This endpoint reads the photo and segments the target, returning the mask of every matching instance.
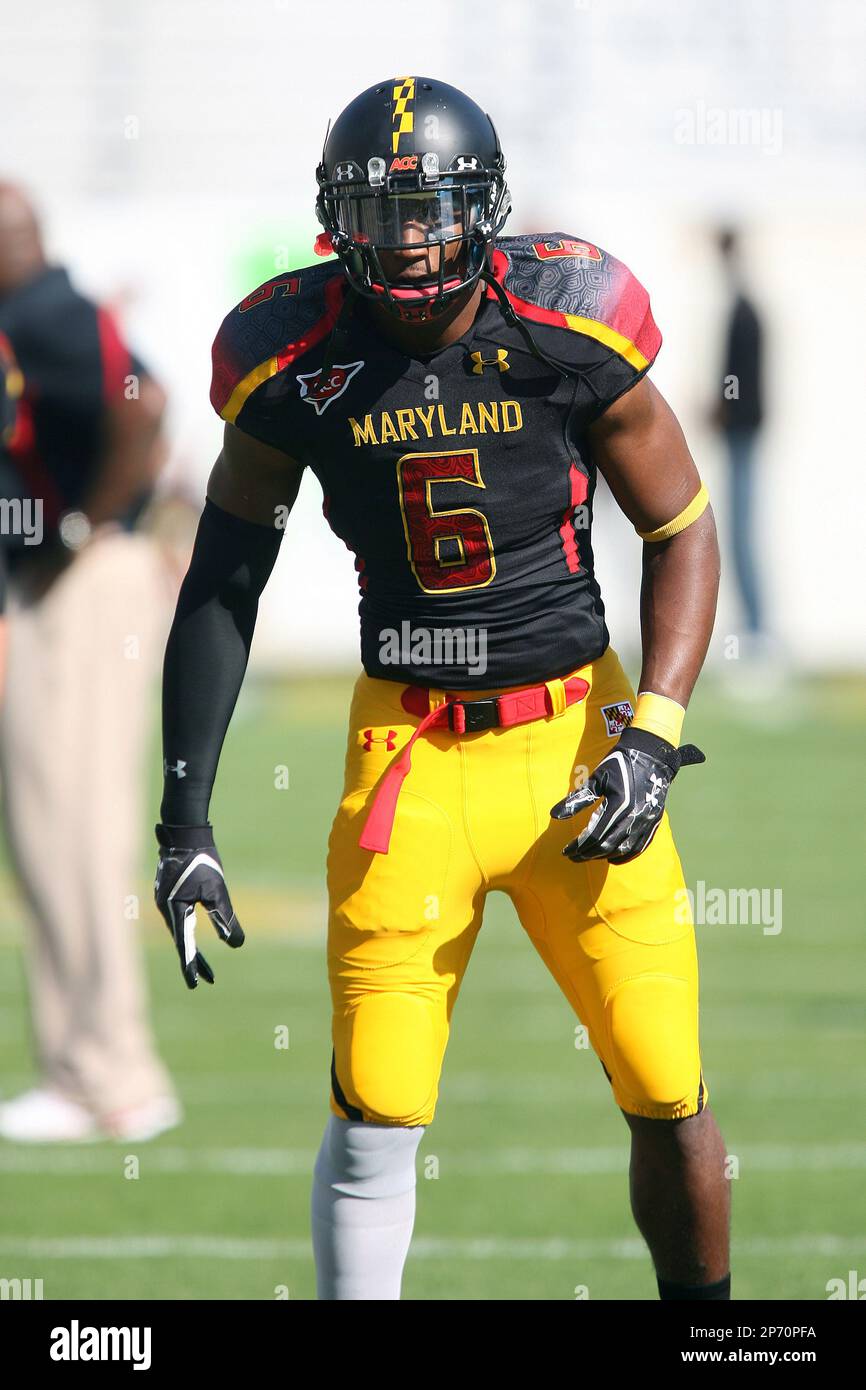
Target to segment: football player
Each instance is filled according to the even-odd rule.
[[[330,1114],[315,1169],[311,1212],[320,1299],[397,1299],[413,1226],[416,1147],[434,1112],[450,1019],[490,888],[507,891],[528,934],[584,1025],[631,1132],[631,1201],[665,1300],[729,1298],[728,1203],[723,1141],[711,1112],[699,1054],[696,942],[664,802],[679,768],[704,756],[681,740],[683,716],[712,632],[720,564],[711,509],[677,420],[646,375],[661,345],[646,292],[625,266],[595,244],[563,231],[503,237],[510,206],[503,154],[492,121],[469,97],[440,81],[407,75],[363,92],[330,127],[318,172],[319,251],[339,258],[277,276],[251,293],[227,316],[214,343],[212,400],[226,427],[167,649],[164,680],[165,779],[156,898],[175,940],[187,986],[214,977],[195,940],[195,904],[201,903],[229,947],[243,944],[207,815],[219,753],[244,674],[262,593],[305,467],[321,482],[326,520],[357,556],[363,665],[350,710],[345,785],[328,846],[328,964],[333,1007]],[[643,542],[643,665],[636,696],[610,644],[593,563],[590,518],[598,470]]]

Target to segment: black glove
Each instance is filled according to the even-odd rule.
[[[158,823],[155,828],[160,849],[155,881],[155,901],[173,937],[180,959],[183,976],[189,989],[196,989],[199,975],[209,983],[214,983],[214,975],[206,960],[196,948],[195,933],[196,922],[195,904],[202,903],[222,940],[232,948],[240,947],[244,941],[244,933],[234,913],[225,882],[222,864],[214,843],[211,826],[168,826]]]
[[[705,755],[691,743],[678,748],[651,732],[637,728],[627,728],[616,745],[597,767],[584,784],[552,808],[550,815],[559,820],[568,818],[603,797],[582,834],[563,849],[563,854],[578,863],[593,859],[605,859],[612,864],[623,864],[635,858],[647,848],[660,824],[669,787],[681,766],[705,762]]]

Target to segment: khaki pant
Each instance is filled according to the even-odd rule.
[[[0,761],[9,847],[35,921],[27,945],[34,1032],[44,1082],[103,1116],[173,1092],[167,1073],[156,1055],[148,1021],[137,935],[143,759],[150,729],[154,680],[160,666],[173,598],[158,548],[149,537],[116,532],[100,537],[74,559],[42,598],[30,603],[20,583],[10,592],[7,679],[0,717]]]

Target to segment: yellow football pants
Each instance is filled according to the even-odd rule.
[[[695,1115],[707,1102],[698,1042],[698,980],[694,934],[682,872],[666,815],[646,852],[622,867],[601,860],[575,865],[560,852],[587,824],[590,809],[565,822],[551,821],[548,810],[606,755],[617,739],[603,710],[635,698],[618,660],[610,648],[599,660],[573,673],[591,684],[584,701],[534,723],[459,736],[439,727],[418,739],[400,797],[388,854],[373,853],[358,846],[371,793],[420,720],[401,706],[402,684],[359,676],[351,709],[344,792],[329,841],[329,975],[333,1004],[332,1110],[341,1117],[404,1126],[428,1124],[433,1117],[451,1015],[491,888],[509,894],[527,933],[578,1016],[610,1080],[617,1105],[630,1114],[666,1119]],[[465,698],[480,698],[496,691],[471,691]]]

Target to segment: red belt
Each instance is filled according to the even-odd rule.
[[[381,853],[388,853],[398,797],[404,780],[410,770],[412,749],[416,740],[431,728],[445,726],[458,735],[500,727],[510,727],[561,714],[567,707],[584,699],[589,689],[589,683],[578,676],[562,681],[554,681],[484,699],[465,700],[457,696],[446,695],[446,702],[433,710],[429,708],[430,691],[426,687],[408,686],[400,699],[407,712],[423,716],[406,745],[385,773],[375,793],[359,844],[364,849]]]

